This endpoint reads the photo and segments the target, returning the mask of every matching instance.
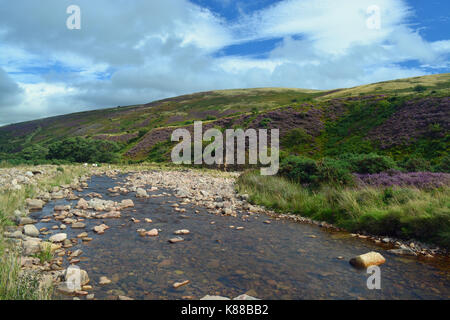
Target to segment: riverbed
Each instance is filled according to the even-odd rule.
[[[232,298],[244,293],[262,299],[450,299],[450,265],[448,259],[439,257],[429,260],[394,255],[381,246],[353,237],[349,233],[329,231],[313,225],[297,223],[287,220],[271,219],[263,214],[256,214],[243,218],[246,213],[241,211],[237,217],[210,214],[204,207],[182,203],[182,199],[175,197],[173,190],[160,188],[148,194],[164,196],[136,199],[133,193],[113,196],[106,190],[124,181],[125,177],[93,176],[88,188],[77,194],[88,200],[87,194],[94,192],[101,194],[104,200],[119,201],[132,198],[136,207],[121,210],[121,219],[85,219],[86,228],[81,230],[69,227],[64,231],[70,240],[82,232],[88,232],[93,241],[79,243],[69,250],[81,249],[83,253],[77,266],[88,272],[96,299],[115,299],[119,296],[125,296],[135,299],[199,299],[206,295],[218,295]],[[357,270],[348,263],[351,258],[370,251],[379,251],[387,260],[381,267],[381,290],[369,290],[366,283],[369,276],[365,270]],[[77,202],[64,200],[51,201],[42,211],[33,213],[32,218],[39,219],[53,214],[54,206],[70,204],[74,208]],[[185,241],[171,244],[167,241],[174,237],[174,231],[187,228],[191,234],[182,236]],[[142,228],[148,230],[155,228],[160,230],[158,237],[141,237],[137,231]],[[91,228],[102,223],[111,227],[101,236],[93,232]],[[37,222],[37,228],[47,227],[54,235],[62,230],[51,230],[51,226],[61,224],[53,221],[48,223]],[[112,281],[109,285],[100,285],[99,280],[104,275]],[[189,280],[189,284],[175,289],[172,284]],[[172,205],[176,203],[187,211],[176,211]],[[57,298],[63,299],[70,298],[59,294]],[[145,218],[152,219],[151,223],[145,222]],[[132,218],[142,221],[136,224]],[[51,234],[42,237],[47,239]]]

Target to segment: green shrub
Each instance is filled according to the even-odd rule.
[[[281,163],[280,167],[279,174],[295,182],[303,184],[311,184],[315,185],[318,184],[319,178],[319,169],[317,165],[316,161],[308,158],[293,156],[289,156]]]
[[[450,156],[444,156],[446,157],[442,158],[441,162],[436,166],[434,171],[448,173],[450,173]]]
[[[422,85],[416,85],[413,90],[416,92],[423,92],[427,90],[427,87],[426,87]]]
[[[265,128],[269,127],[267,126],[273,121],[269,118],[265,118],[261,120],[259,124],[261,127]]]
[[[349,166],[350,171],[355,173],[366,174],[371,174],[378,173],[386,171],[393,169],[397,169],[397,166],[394,160],[388,156],[378,155],[374,153],[370,153],[368,154],[345,154],[339,157],[340,159],[347,162]]]
[[[403,169],[408,172],[412,172],[429,171],[431,170],[431,164],[428,160],[418,157],[408,158],[408,157],[399,162],[399,166]]]
[[[40,145],[37,144],[23,149],[20,155],[23,159],[28,160],[42,160],[46,159],[48,153],[48,149]]]
[[[353,183],[353,177],[348,169],[348,165],[344,161],[328,158],[317,161],[308,158],[293,156],[289,156],[282,161],[280,168],[279,174],[297,183],[305,185],[309,185],[312,187],[317,187],[321,185],[348,185]]]
[[[319,176],[319,183],[324,184],[337,186],[344,185],[350,185],[354,183],[353,176],[348,168],[348,164],[344,161],[330,158],[325,158],[319,161],[318,160]]]
[[[120,149],[120,146],[114,142],[102,140],[88,139],[80,137],[73,137],[75,138],[70,138],[60,141],[54,143],[49,146],[49,152],[46,158],[53,160],[65,160],[65,161],[82,163],[86,162],[93,163],[113,163],[118,162],[119,157],[117,153]]]
[[[283,137],[281,141],[281,145],[286,148],[289,148],[293,146],[307,143],[311,143],[315,140],[314,139],[311,135],[307,133],[305,129],[301,128],[296,128],[291,130]]]

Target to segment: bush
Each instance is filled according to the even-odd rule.
[[[393,159],[387,156],[378,155],[373,153],[367,154],[346,154],[340,157],[340,159],[347,162],[349,166],[350,171],[354,173],[367,174],[381,173],[385,171],[397,169],[397,165]]]
[[[422,85],[416,85],[413,90],[416,92],[423,92],[427,90],[427,87],[426,87]]]
[[[305,129],[301,128],[296,128],[291,130],[282,138],[282,139],[281,143],[283,147],[289,148],[293,146],[307,143],[311,143],[314,142],[314,138],[309,134],[307,133]]]
[[[446,173],[450,173],[450,156],[447,156],[443,158],[439,164],[439,165],[436,166],[434,171]]]
[[[47,156],[48,159],[65,160],[71,162],[75,162],[82,163],[86,162],[95,163],[110,163],[117,162],[119,157],[117,153],[120,149],[119,145],[114,142],[102,140],[88,139],[80,137],[76,137],[74,138],[70,138],[54,143],[49,146],[49,152]]]
[[[218,119],[217,118],[217,117],[210,115],[209,115],[203,120],[206,121],[210,121]]]
[[[348,168],[348,164],[342,160],[338,160],[329,158],[325,158],[318,162],[319,172],[319,182],[322,184],[332,185],[336,186],[343,185],[350,185],[354,184],[354,180],[353,176]]]
[[[289,156],[281,163],[279,173],[283,176],[295,182],[303,184],[317,184],[319,179],[319,169],[315,161],[311,159],[307,158],[300,157],[294,156]]]
[[[269,127],[267,126],[273,121],[269,118],[265,118],[261,120],[259,124],[261,127],[265,128]]]
[[[23,159],[28,160],[42,160],[46,159],[48,153],[48,149],[40,145],[37,144],[23,149],[20,155]]]
[[[307,158],[294,156],[290,156],[282,161],[279,174],[295,182],[313,187],[317,187],[324,184],[327,185],[346,185],[353,184],[353,177],[348,169],[348,165],[344,161],[327,158],[317,161]]]
[[[418,157],[416,158],[406,158],[399,162],[399,166],[403,169],[408,172],[412,172],[429,171],[431,170],[431,164],[428,160]]]

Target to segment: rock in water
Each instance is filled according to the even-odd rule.
[[[82,198],[80,199],[79,199],[78,203],[76,207],[76,208],[80,209],[87,210],[89,206],[88,202]]]
[[[157,229],[153,229],[149,231],[145,234],[148,236],[158,236],[159,233]]]
[[[416,253],[412,250],[408,248],[402,248],[398,249],[391,249],[387,251],[390,252],[394,254],[401,255],[417,256],[417,253]]]
[[[40,210],[42,209],[44,205],[44,201],[37,199],[28,199],[26,200],[27,208],[30,210]]]
[[[120,208],[122,209],[134,207],[134,204],[132,200],[130,199],[124,199],[126,200],[122,200],[120,204]]]
[[[52,242],[62,242],[67,239],[67,234],[63,233],[58,233],[60,234],[56,234],[50,237],[49,240]]]
[[[136,197],[139,198],[144,198],[148,197],[148,195],[146,191],[147,190],[141,189],[143,188],[138,188],[136,191]]]
[[[181,229],[183,230],[178,230],[173,233],[176,235],[186,235],[190,234],[190,231],[186,229]]]
[[[250,296],[246,294],[243,294],[233,299],[234,300],[261,300],[254,297]]]
[[[190,283],[190,280],[186,280],[186,281],[174,283],[173,286],[176,289],[180,287],[184,286]]]
[[[350,260],[350,264],[355,267],[358,268],[367,268],[371,266],[377,266],[382,264],[386,261],[385,259],[380,253],[376,252],[371,252],[355,257]]]
[[[169,240],[170,243],[175,243],[182,242],[185,240],[181,237],[176,237]]]
[[[71,227],[74,229],[81,229],[86,227],[86,225],[84,223],[80,222],[75,222],[77,223],[73,223]]]
[[[213,296],[207,295],[200,299],[201,300],[218,300],[216,301],[223,300],[230,300],[229,298],[220,296]]]
[[[105,276],[101,276],[103,277],[100,277],[99,284],[102,285],[106,285],[111,283],[112,281],[106,277]]]

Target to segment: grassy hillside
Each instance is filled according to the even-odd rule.
[[[236,128],[280,128],[282,148],[286,153],[302,155],[317,158],[349,152],[356,153],[378,152],[399,159],[413,155],[436,162],[449,152],[450,103],[450,74],[435,75],[377,83],[353,88],[327,91],[274,88],[213,91],[193,94],[157,101],[147,104],[113,108],[66,115],[11,125],[0,128],[0,158],[7,159],[20,156],[22,150],[28,147],[39,145],[44,147],[68,137],[82,137],[119,142],[122,160],[165,160],[171,145],[168,140],[175,126],[190,128],[195,120],[207,121],[207,127]]]

